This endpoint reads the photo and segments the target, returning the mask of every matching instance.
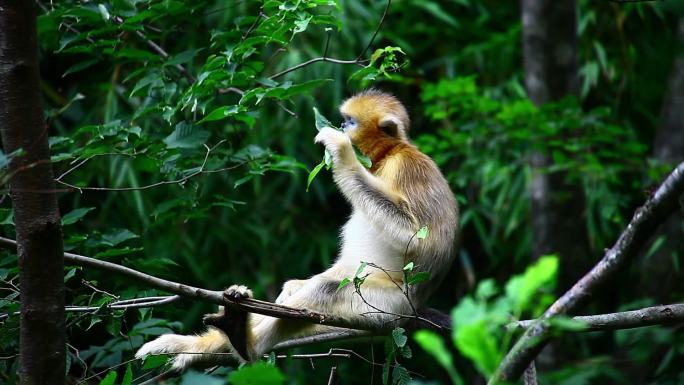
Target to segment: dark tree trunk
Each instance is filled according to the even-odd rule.
[[[61,225],[54,185],[49,151],[47,130],[43,115],[39,85],[36,33],[36,21],[33,1],[19,0],[0,0],[0,133],[5,154],[10,154],[20,150],[10,163],[10,196],[12,200],[18,248],[21,299],[19,384],[32,385],[59,385],[65,382],[65,324],[63,274],[63,251]]]
[[[559,100],[567,95],[578,95],[577,54],[577,38],[576,5],[574,0],[521,0],[523,31],[523,51],[526,89],[531,100],[537,105]],[[588,269],[588,242],[584,214],[585,206],[582,192],[580,187],[567,182],[565,173],[546,173],[542,171],[552,163],[546,154],[534,153],[531,160],[533,175],[531,190],[533,239],[532,249],[535,259],[544,254],[559,253],[561,260],[561,278],[559,287],[562,291],[571,284]]]
[[[674,61],[668,81],[669,90],[665,97],[661,113],[661,121],[656,133],[654,144],[654,157],[663,163],[678,163],[684,160],[684,52],[680,52]],[[663,226],[657,235],[665,235],[665,241],[653,255],[642,262],[641,279],[644,295],[654,299],[659,303],[673,299],[669,295],[676,278],[676,271],[673,265],[673,258],[681,257],[684,252],[684,218],[681,213],[675,213]],[[680,44],[680,49],[684,49],[684,18],[680,18],[678,25],[678,40]]]

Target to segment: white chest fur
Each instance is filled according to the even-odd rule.
[[[355,210],[348,221],[343,227],[341,237],[342,239],[340,257],[335,264],[339,269],[340,267],[349,272],[349,276],[353,275],[361,262],[365,262],[374,263],[388,270],[401,270],[403,266],[403,255],[406,245],[402,245],[389,239],[387,233],[383,229],[373,225],[371,223],[361,211]]]

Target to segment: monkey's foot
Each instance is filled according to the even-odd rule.
[[[204,316],[203,321],[205,325],[215,327],[224,332],[228,337],[233,348],[238,355],[241,361],[250,361],[252,357],[250,356],[248,347],[247,312],[231,309],[214,314],[208,314]],[[224,291],[223,297],[233,301],[253,297],[252,291],[245,286],[239,285],[233,285]]]

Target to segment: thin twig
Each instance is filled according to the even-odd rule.
[[[361,65],[366,61],[352,60],[343,60],[324,57],[317,57],[319,58],[314,58],[307,61],[286,69],[271,76],[270,75],[270,79],[274,79],[314,63],[322,61],[325,62],[329,62],[339,64],[352,64]]]
[[[314,58],[281,71],[269,77],[270,79],[274,79],[299,69],[317,62],[329,62],[339,64],[353,64],[361,66],[370,60],[366,59],[361,59],[372,45],[378,33],[381,28],[388,13],[389,8],[391,4],[391,0],[388,0],[387,4],[376,29],[375,30],[371,38],[361,53],[353,60],[341,60],[327,57],[330,35],[327,36],[323,55],[320,57]]]
[[[391,0],[388,0],[385,8],[377,27],[374,32],[371,38],[365,48],[359,55],[356,59],[357,61],[361,59],[371,47],[378,33],[381,28],[388,13],[391,4]]]
[[[198,175],[215,173],[233,170],[253,161],[253,160],[244,161],[232,166],[211,170],[206,170],[205,168],[209,157],[212,151],[226,141],[222,140],[212,147],[209,147],[205,144],[206,153],[202,163],[197,171],[177,179],[162,181],[142,186],[134,187],[82,187],[71,184],[55,178],[55,182],[68,187],[73,190],[78,190],[81,194],[85,191],[138,191],[145,190],[165,185],[182,184]]]

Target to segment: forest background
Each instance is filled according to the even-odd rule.
[[[337,123],[337,105],[355,92],[372,86],[394,93],[410,110],[414,143],[438,163],[461,205],[462,241],[457,261],[429,305],[452,315],[453,330],[444,337],[434,333],[397,331],[355,344],[340,342],[307,346],[284,354],[336,353],[315,357],[268,357],[263,364],[238,368],[237,363],[165,379],[166,384],[326,384],[331,379],[343,383],[479,384],[491,377],[518,335],[505,326],[514,320],[535,318],[589,270],[613,244],[637,210],[684,155],[684,1],[674,0],[652,2],[523,0],[519,2],[477,0],[365,1],[356,0],[236,1],[117,0],[36,2],[41,88],[66,251],[117,263],[169,280],[218,291],[236,282],[251,286],[257,298],[273,301],[284,281],[319,273],[336,258],[339,230],[350,210],[324,167],[314,179],[310,173],[322,159],[322,149],[312,143],[316,132],[313,106]],[[214,311],[215,305],[186,298],[169,304],[135,309],[111,308],[127,299],[170,294],[121,275],[65,264],[66,305],[82,307],[67,312],[67,384],[140,384],[163,372],[165,360],[132,361],[134,351],[144,342],[170,331],[189,333],[200,331],[202,314]],[[595,383],[684,384],[684,340],[681,324],[576,334],[584,326],[563,317],[554,324],[555,340],[535,359],[540,383],[569,385]],[[580,314],[617,312],[682,301],[683,223],[681,205],[633,260],[590,296]],[[16,383],[20,294],[16,252],[4,249],[0,263],[0,383]],[[11,200],[0,200],[0,224],[6,238],[16,238]],[[24,154],[5,152],[0,159],[3,167]],[[14,177],[5,171],[4,184]]]

